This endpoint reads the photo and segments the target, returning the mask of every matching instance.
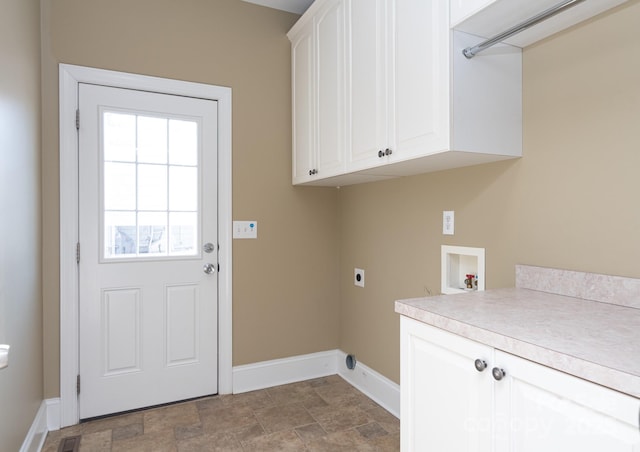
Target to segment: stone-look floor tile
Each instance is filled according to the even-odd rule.
[[[359,451],[398,452],[400,447],[399,420],[358,391],[339,376],[332,375],[289,385],[241,394],[208,397],[195,401],[111,417],[85,423],[48,433],[43,452],[57,452],[61,438],[82,435],[81,452],[107,451],[148,452],[229,451],[319,451],[338,452],[342,450]]]
[[[233,398],[228,399],[233,406],[247,406],[254,410],[259,409],[275,405],[275,403],[267,390],[259,390],[233,395]]]
[[[300,402],[304,407],[308,409],[321,407],[329,405],[328,403],[314,391],[314,392],[310,394],[306,397],[300,400]]]
[[[216,433],[210,433],[187,439],[177,442],[177,448],[178,452],[201,452],[205,451],[210,452],[242,452],[242,447],[240,443],[233,433],[229,432],[220,432]]]
[[[200,419],[205,433],[214,433],[226,430],[238,429],[256,424],[257,422],[254,412],[251,408],[244,406],[229,406],[228,408],[209,411],[200,410]]]
[[[327,384],[337,383],[345,381],[343,378],[336,374],[328,376],[317,378],[316,379],[308,380],[307,382],[310,386],[314,387],[323,386]]]
[[[318,423],[311,424],[296,428],[295,431],[298,435],[302,441],[306,443],[310,441],[326,435],[326,433]]]
[[[93,422],[84,423],[71,426],[60,429],[59,432],[62,438],[66,437],[82,435],[87,430],[87,427],[90,427]],[[107,427],[103,428],[97,429],[92,429],[90,432],[110,429],[112,427]],[[100,422],[99,420],[94,422]]]
[[[276,405],[284,405],[296,403],[302,403],[308,399],[317,398],[318,395],[312,386],[306,382],[298,382],[267,389],[268,392],[271,398]]]
[[[229,406],[234,395],[219,395],[215,396],[206,398],[195,401],[196,408],[200,412],[206,411],[204,412],[214,411],[219,409],[223,409]]]
[[[382,408],[378,404],[363,394],[358,392],[352,399],[355,406],[357,406],[364,411],[374,410],[377,408]],[[383,409],[385,412],[387,411]]]
[[[231,395],[220,395],[203,399],[196,401],[196,405],[199,411],[203,411],[208,412],[227,408],[231,406],[245,406],[254,409],[258,409],[274,405],[274,403],[266,389],[239,394]]]
[[[390,434],[376,438],[371,442],[376,448],[377,452],[396,452],[400,451],[400,432],[395,432],[397,433]]]
[[[255,411],[255,415],[260,423],[264,428],[266,432],[271,433],[284,430],[290,430],[296,427],[313,423],[314,420],[302,404],[291,404],[287,405],[271,407]]]
[[[331,433],[349,429],[370,423],[371,419],[368,414],[357,407],[348,406],[344,407],[331,406],[322,408],[310,410],[312,415],[327,433]]]
[[[144,434],[165,431],[170,429],[173,434],[173,428],[180,426],[185,426],[198,424],[200,420],[195,402],[186,403],[168,406],[154,409],[144,412]]]
[[[100,431],[113,429],[133,424],[142,423],[143,421],[143,412],[136,412],[127,414],[111,416],[106,418],[91,421],[80,424],[79,425],[82,434],[87,433],[91,433]]]
[[[145,433],[145,434],[122,440],[112,441],[112,452],[177,452],[177,448],[173,432],[173,428],[159,432]]]
[[[266,433],[264,429],[259,423],[255,423],[238,429],[232,430],[232,432],[237,440],[241,442],[246,441],[262,436]]]
[[[372,444],[362,437],[359,433],[354,430],[347,430],[326,435],[310,442],[306,444],[306,450],[312,452],[351,452],[355,451],[364,452],[376,452],[376,446]]]
[[[318,395],[324,399],[329,405],[356,405],[361,402],[361,393],[347,382],[343,380],[331,384],[323,385],[316,387],[315,389]]]
[[[99,432],[83,434],[81,438],[79,450],[83,451],[100,452],[110,452],[112,443],[112,431],[110,430],[99,431]]]
[[[63,437],[60,430],[56,431],[52,431],[48,432],[46,439],[41,452],[57,452],[60,442]]]
[[[112,440],[121,440],[131,438],[135,436],[141,435],[144,433],[143,429],[143,425],[140,421],[140,423],[136,423],[127,425],[126,426],[118,427],[112,429]]]
[[[293,430],[289,430],[263,436],[247,441],[242,442],[243,450],[246,452],[250,452],[254,451],[259,452],[275,451],[282,452],[299,452],[305,450],[305,445],[296,434]]]
[[[388,432],[377,423],[374,422],[367,424],[355,428],[360,434],[364,438],[370,440],[378,437],[388,435]]]
[[[374,408],[364,410],[366,413],[389,433],[395,433],[400,431],[400,420],[380,406],[376,404]]]
[[[195,425],[182,426],[178,426],[174,428],[174,434],[176,441],[184,440],[195,437],[203,435],[204,431],[202,424],[193,424]]]

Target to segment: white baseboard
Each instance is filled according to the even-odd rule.
[[[49,399],[43,400],[37,412],[33,422],[26,436],[20,449],[20,452],[37,452],[41,451],[49,431],[60,429],[60,398]]]
[[[397,418],[400,418],[400,386],[362,363],[358,362],[353,370],[348,369],[346,365],[346,359],[347,353],[337,350],[338,374],[348,382],[388,411]]]
[[[315,353],[287,358],[266,361],[233,367],[233,393],[236,394],[316,378],[337,374],[336,350],[323,352]]]
[[[236,394],[331,375],[337,374],[395,416],[399,418],[400,414],[400,390],[398,385],[362,363],[358,362],[354,370],[347,369],[345,362],[346,354],[338,349],[324,352],[309,354],[233,367],[233,393]]]
[[[47,427],[49,431],[53,431],[61,429],[61,417],[60,398],[51,398],[44,401],[46,405]]]
[[[20,449],[20,452],[37,452],[41,450],[45,440],[48,431],[47,426],[47,410],[45,401],[43,401],[40,406],[37,412],[33,422],[26,436]]]

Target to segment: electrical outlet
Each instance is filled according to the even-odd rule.
[[[354,284],[355,286],[364,287],[365,283],[365,273],[364,269],[354,268]]]
[[[443,234],[446,235],[454,235],[454,211],[443,211]]]

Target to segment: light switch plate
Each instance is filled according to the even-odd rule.
[[[233,239],[257,239],[257,230],[258,228],[257,221],[249,220],[251,221],[233,221]]]

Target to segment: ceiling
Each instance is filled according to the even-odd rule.
[[[256,4],[297,14],[303,14],[307,9],[313,2],[313,0],[242,0],[247,2]]]

